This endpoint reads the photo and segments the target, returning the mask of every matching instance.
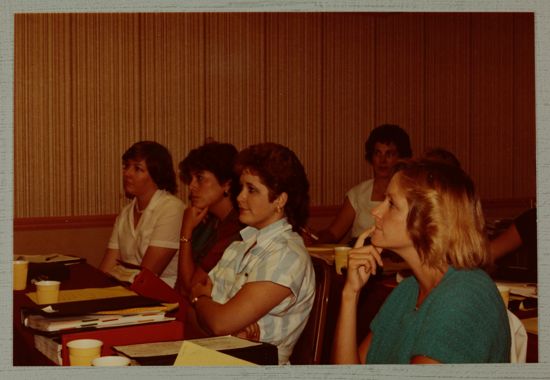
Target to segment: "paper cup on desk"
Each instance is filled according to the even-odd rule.
[[[37,291],[37,296],[38,304],[50,304],[58,302],[60,282],[58,281],[39,281],[35,283]]]
[[[17,260],[13,262],[13,290],[23,290],[26,288],[28,269],[28,261],[22,260]]]
[[[506,308],[508,308],[510,293],[510,288],[506,286],[502,285],[497,285],[497,287],[501,295],[504,302]]]
[[[342,274],[342,270],[343,268],[347,268],[348,256],[349,250],[352,248],[348,247],[342,247],[344,246],[340,247],[335,247],[334,250],[334,263],[336,272],[341,275]]]
[[[99,357],[92,360],[92,366],[110,367],[119,366],[126,366],[130,365],[130,359],[126,357],[120,356],[102,356],[104,357]]]
[[[67,346],[69,350],[69,358],[71,366],[91,366],[93,360],[100,357],[101,353],[101,348],[103,344],[102,340],[90,339],[76,339],[78,340],[73,340],[67,343]]]

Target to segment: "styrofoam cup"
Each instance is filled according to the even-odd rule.
[[[335,247],[334,250],[334,259],[335,269],[337,273],[341,275],[342,274],[342,270],[343,268],[347,268],[348,256],[349,250],[352,248],[345,246],[341,246],[343,247]]]
[[[35,283],[37,291],[38,304],[50,304],[58,302],[60,282],[58,281],[39,281]]]
[[[117,366],[128,366],[130,363],[130,359],[126,357],[122,356],[102,356],[104,357],[100,357],[93,359],[92,364],[94,366],[104,366],[108,367]]]
[[[28,261],[22,260],[17,260],[13,262],[13,290],[23,290],[26,288],[28,271],[28,265],[29,265]]]
[[[92,339],[77,339],[71,341],[67,343],[67,347],[69,350],[69,358],[71,366],[91,366],[94,359],[100,357],[101,353],[101,348],[103,344],[102,340]]]

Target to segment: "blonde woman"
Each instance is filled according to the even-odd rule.
[[[399,164],[389,184],[384,201],[372,211],[376,223],[360,236],[355,248],[350,252],[347,278],[343,289],[341,306],[333,349],[333,362],[342,363],[459,363],[508,362],[510,353],[510,332],[506,308],[494,283],[481,268],[490,260],[484,233],[484,218],[471,180],[460,168],[433,161],[410,161]],[[385,248],[394,251],[408,263],[413,273],[394,289],[370,325],[371,331],[360,344],[356,345],[356,308],[360,290],[382,262],[380,252]],[[362,247],[363,242],[370,234],[372,245]]]

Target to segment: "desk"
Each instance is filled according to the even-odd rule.
[[[174,341],[184,339],[183,322],[176,321],[110,328],[105,328],[94,330],[80,331],[61,334],[63,364],[68,364],[68,351],[65,344],[73,339],[90,338],[98,339],[104,341],[101,356],[117,354],[111,347],[115,346],[162,341]],[[35,348],[34,341],[35,331],[23,326],[20,319],[20,308],[35,306],[33,302],[26,296],[26,292],[33,291],[34,286],[28,285],[26,290],[13,292],[13,366],[50,366],[55,364]],[[116,286],[121,284],[94,267],[84,263],[69,265],[69,275],[61,284],[61,290],[89,288],[99,288]],[[225,353],[262,365],[276,365],[278,362],[277,347],[269,344],[264,343],[257,349],[252,348],[229,350]],[[165,365],[171,365],[175,357],[163,361],[146,363],[142,364]]]
[[[143,343],[161,340],[178,340],[183,338],[183,323],[176,321],[160,323],[92,330],[66,334],[62,334],[62,343],[64,344],[71,339],[97,337],[101,335],[100,339],[105,342],[102,352],[102,356],[112,354],[111,346],[117,344]],[[52,365],[54,364],[34,347],[34,331],[22,325],[20,317],[21,308],[35,305],[24,293],[34,290],[32,284],[26,290],[13,292],[13,366]],[[97,269],[85,263],[69,265],[69,277],[61,283],[61,290],[88,288],[95,287],[99,288],[120,285],[120,284]],[[62,355],[66,364],[67,353],[64,345]]]

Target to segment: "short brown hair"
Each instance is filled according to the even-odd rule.
[[[294,152],[287,147],[276,143],[267,142],[250,146],[239,153],[236,162],[236,171],[239,175],[245,170],[249,170],[260,178],[263,184],[267,187],[269,192],[268,197],[270,202],[273,202],[278,196],[284,192],[288,194],[288,199],[284,208],[285,214],[294,231],[299,232],[301,227],[305,226],[309,212],[309,183],[303,166]]]
[[[173,165],[172,157],[168,149],[164,146],[154,141],[140,141],[135,143],[123,154],[122,158],[123,164],[130,160],[144,160],[146,164],[150,176],[160,190],[165,190],[173,194],[177,191],[176,177]]]
[[[409,207],[409,212],[407,218],[407,230],[422,262],[432,267],[440,268],[444,263],[459,269],[470,269],[487,265],[490,260],[485,232],[485,224],[480,201],[476,193],[473,182],[467,174],[460,168],[432,160],[421,159],[402,161],[396,165],[396,173],[399,186],[405,194]]]

